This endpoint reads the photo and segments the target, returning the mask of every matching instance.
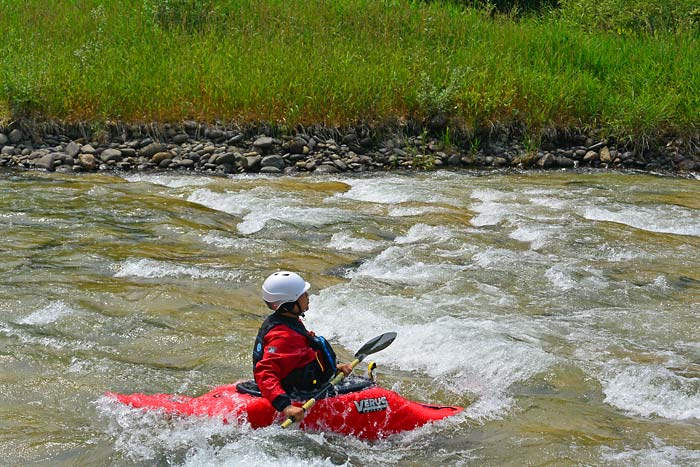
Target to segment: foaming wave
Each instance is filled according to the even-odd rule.
[[[689,378],[678,375],[663,366],[655,365],[628,365],[621,368],[617,366],[608,370],[608,374],[603,381],[606,402],[625,411],[646,417],[655,415],[661,417],[675,420],[700,419],[700,378]]]
[[[145,182],[168,187],[171,188],[179,188],[193,186],[203,186],[209,184],[212,180],[201,176],[183,176],[171,175],[131,174],[130,175],[124,176],[123,179],[130,182]]]
[[[458,318],[450,316],[431,316],[427,304],[419,300],[388,296],[374,296],[366,291],[362,294],[353,293],[351,284],[326,288],[317,296],[313,296],[309,318],[315,331],[328,336],[336,336],[347,348],[356,349],[379,332],[396,331],[398,336],[395,342],[376,356],[376,360],[392,363],[402,369],[414,371],[419,370],[434,378],[441,385],[456,393],[478,395],[479,400],[469,408],[469,415],[474,418],[492,418],[500,416],[513,402],[507,390],[515,383],[525,381],[548,368],[556,361],[555,357],[544,351],[530,322],[518,319],[497,321],[488,319]],[[353,326],[348,328],[343,320],[338,319],[337,310],[342,310],[343,316],[352,320]]]
[[[40,325],[52,323],[59,320],[64,317],[73,314],[76,310],[67,305],[63,301],[51,302],[48,306],[34,312],[16,322],[19,324]]]
[[[136,277],[152,279],[170,277],[180,277],[185,276],[194,279],[208,278],[226,280],[237,280],[241,274],[237,271],[225,270],[210,268],[204,268],[174,264],[148,259],[128,259],[120,265],[114,277]]]
[[[175,418],[165,417],[161,411],[134,409],[116,402],[110,397],[104,396],[95,402],[99,415],[107,423],[106,432],[114,439],[115,450],[126,459],[139,464],[162,464],[193,467],[202,466],[240,466],[265,467],[281,465],[330,467],[336,465],[351,465],[332,462],[330,458],[312,447],[323,448],[325,441],[323,435],[306,434],[295,430],[281,430],[276,426],[253,430],[249,425],[225,424],[216,417],[189,417]],[[306,445],[305,449],[289,448],[300,443]]]
[[[465,269],[465,267],[451,264],[427,264],[421,261],[417,261],[411,258],[410,249],[399,247],[390,247],[371,260],[364,263],[350,275],[353,277],[366,276],[392,283],[416,285],[427,285],[443,282]]]
[[[330,208],[290,207],[280,207],[276,209],[271,209],[268,205],[263,208],[257,209],[246,215],[241,223],[237,227],[240,232],[244,234],[251,234],[262,230],[268,222],[273,220],[307,227],[312,226],[316,227],[346,221],[352,215],[348,212],[340,209]]]
[[[530,248],[534,250],[540,249],[546,245],[548,237],[550,234],[549,230],[538,226],[524,225],[519,227],[509,235],[509,237],[522,242],[530,243]]]
[[[420,242],[441,243],[451,239],[455,237],[455,233],[450,229],[444,226],[431,226],[420,223],[412,226],[404,236],[400,236],[395,239],[395,242],[399,244],[408,244]]]
[[[602,447],[601,457],[608,466],[633,466],[666,467],[693,466],[700,465],[700,450],[692,450],[681,447],[663,445],[663,443],[656,441],[657,446],[648,449],[616,451],[608,447]]]
[[[220,193],[205,189],[196,190],[188,197],[188,201],[197,203],[210,208],[238,216],[243,216],[242,222],[237,225],[238,231],[246,235],[255,233],[265,228],[267,223],[274,220],[295,225],[306,226],[319,226],[346,221],[352,216],[351,212],[336,208],[322,208],[305,206],[296,198],[294,194],[272,191],[264,187],[257,187],[250,190]]]
[[[335,233],[332,237],[328,245],[331,248],[342,250],[348,250],[360,252],[365,252],[374,250],[381,247],[384,243],[384,242],[373,240],[353,237],[345,233]]]
[[[692,236],[700,236],[700,216],[694,211],[676,206],[663,205],[663,207],[655,208],[636,207],[622,208],[614,210],[595,207],[587,208],[582,215],[588,220],[614,222],[650,232]]]
[[[443,203],[460,207],[461,202],[436,190],[435,183],[429,180],[426,181],[396,177],[383,177],[371,179],[344,179],[343,181],[352,187],[347,192],[334,195],[333,197],[360,201],[394,205],[399,203],[412,202]]]

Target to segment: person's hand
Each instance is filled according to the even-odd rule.
[[[296,423],[300,421],[304,418],[305,413],[304,408],[292,405],[288,405],[288,406],[284,408],[283,413],[288,417],[292,417]]]
[[[352,366],[349,362],[344,364],[337,364],[337,370],[343,372],[345,376],[348,376],[352,371]]]

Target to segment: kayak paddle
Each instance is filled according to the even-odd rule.
[[[355,354],[355,359],[350,363],[351,367],[351,371],[366,357],[371,354],[378,352],[386,348],[393,342],[397,335],[395,332],[389,332],[378,336],[365,343]],[[302,405],[302,409],[306,412],[314,406],[318,398],[322,396],[333,386],[339,383],[345,376],[344,372],[340,372],[311,398]],[[290,416],[281,424],[282,429],[290,426],[295,422],[294,418]]]

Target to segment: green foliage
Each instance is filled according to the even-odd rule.
[[[334,125],[430,118],[442,112],[451,128],[439,134],[449,148],[459,131],[515,123],[535,133],[545,128],[582,127],[602,129],[618,136],[671,132],[681,135],[696,134],[700,127],[700,35],[683,29],[619,35],[595,29],[589,19],[575,23],[559,14],[520,17],[515,21],[506,16],[491,17],[480,11],[447,1],[305,0],[55,0],[0,1],[0,113],[14,117],[30,114],[56,120],[122,120],[133,121],[232,120],[241,124],[264,121],[290,126],[320,123]],[[674,5],[687,0],[668,0]],[[602,4],[619,0],[598,0]]]
[[[426,71],[421,72],[419,86],[417,93],[417,100],[421,111],[429,116],[435,115],[439,113],[450,114],[455,112],[458,95],[465,73],[462,69],[454,69],[449,75],[449,79],[444,83],[436,83],[434,77],[431,77]]]
[[[628,34],[647,33],[652,34],[681,31],[700,30],[700,5],[697,0],[561,0],[561,14],[564,19],[583,28],[588,29],[593,25],[599,28],[621,34]]]
[[[167,30],[180,29],[190,32],[202,30],[219,18],[217,4],[216,0],[144,0],[143,7],[150,20],[154,24]]]

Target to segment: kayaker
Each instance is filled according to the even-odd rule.
[[[300,318],[308,311],[309,303],[308,291],[311,285],[299,275],[288,271],[278,271],[269,276],[262,285],[262,297],[269,308],[274,311],[262,324],[256,338],[253,350],[253,367],[255,380],[263,396],[272,404],[275,409],[299,422],[304,416],[303,408],[292,405],[290,393],[318,390],[339,371],[349,375],[352,369],[350,364],[337,364],[334,350],[325,339],[307,330]]]

